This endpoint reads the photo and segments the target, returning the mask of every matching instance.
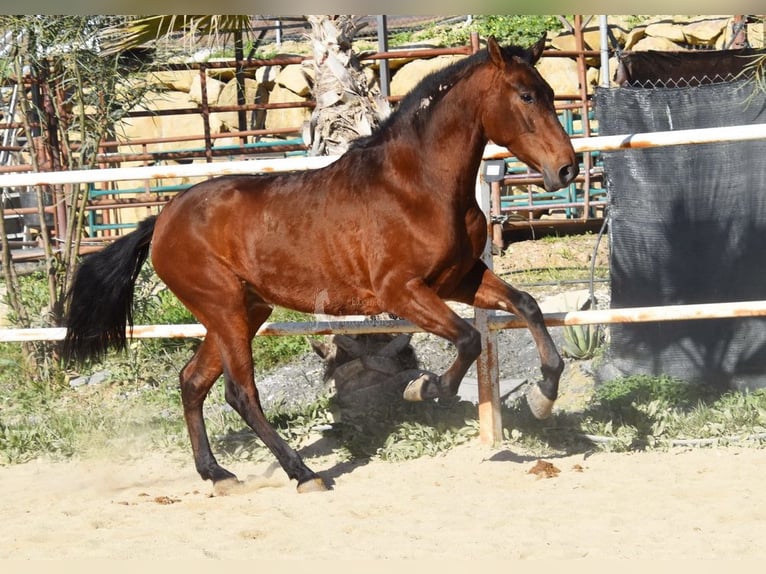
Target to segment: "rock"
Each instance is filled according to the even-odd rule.
[[[313,83],[313,68],[299,64],[291,64],[283,67],[276,77],[275,82],[280,86],[303,98],[311,97],[311,86]]]
[[[651,50],[662,51],[682,51],[685,49],[667,38],[661,37],[646,36],[635,44],[632,49],[635,51],[647,51]]]
[[[148,84],[161,86],[171,90],[178,91],[189,92],[191,86],[194,78],[199,76],[200,72],[197,70],[176,70],[174,71],[161,71],[151,72],[147,74],[146,79]]]
[[[668,40],[672,42],[681,43],[685,42],[686,38],[684,32],[683,26],[675,23],[660,22],[651,24],[646,28],[645,32],[647,36]]]
[[[628,35],[632,29],[632,25],[627,17],[618,15],[614,16],[610,16],[606,19],[612,36],[616,39],[619,46],[624,47],[626,43]],[[610,38],[610,46],[612,46]]]
[[[714,20],[704,20],[690,23],[682,27],[682,30],[687,44],[698,45],[714,46],[717,40],[725,30],[729,21],[728,19],[718,19]]]
[[[554,37],[551,41],[551,45],[556,49],[562,51],[572,51],[576,50],[576,40],[574,34],[570,32],[566,32]]]
[[[256,70],[254,79],[259,85],[267,87],[269,89],[273,88],[277,76],[281,68],[280,66],[261,66]]]
[[[415,60],[401,67],[393,76],[390,86],[390,92],[392,96],[403,96],[413,89],[424,77],[449,65],[466,57],[459,55],[445,55],[427,59],[419,60]]]
[[[287,127],[300,128],[304,122],[309,120],[311,116],[311,109],[307,107],[294,107],[296,108],[273,109],[268,110],[266,115],[265,128],[269,130],[273,130]],[[301,97],[290,90],[278,84],[276,84],[269,94],[268,103],[279,103],[306,102],[305,98]]]
[[[206,96],[208,105],[213,105],[217,102],[219,95],[225,84],[224,82],[215,79],[211,77],[206,77],[205,80]],[[197,104],[202,104],[202,78],[198,73],[193,79],[188,92],[188,100]]]
[[[600,68],[591,67],[586,69],[586,81],[587,89],[588,93],[592,94],[595,86],[599,85],[600,77]]]
[[[583,41],[585,49],[596,50],[601,50],[601,31],[599,25],[591,25],[583,29]]]
[[[609,87],[618,87],[619,84],[615,81],[615,77],[619,67],[619,61],[617,57],[614,56],[609,59],[608,65],[609,69]],[[600,75],[599,80],[602,79]]]
[[[646,36],[646,26],[639,26],[634,28],[627,33],[625,38],[624,50],[633,50],[636,43],[637,43]]]
[[[238,82],[235,78],[225,84],[218,97],[216,105],[221,106],[232,106],[237,105]],[[237,112],[217,112],[213,114],[219,123],[221,131],[234,131],[239,129]],[[264,91],[255,80],[248,78],[244,78],[244,96],[246,105],[256,103],[256,99],[260,91]],[[248,117],[253,113],[249,111],[245,113]],[[217,140],[216,145],[221,143]]]
[[[420,49],[429,49],[443,47],[443,42],[437,39],[432,40],[420,41],[410,43],[405,46],[391,48],[390,51],[394,54],[398,52],[408,52]],[[393,57],[388,60],[390,70],[393,71],[400,69],[407,64],[419,60],[414,56],[403,56],[401,57]],[[374,62],[373,65],[377,68],[380,62]]]
[[[201,115],[193,114],[183,114],[185,115],[157,116],[157,128],[155,137],[162,138],[168,138],[189,135],[203,136],[204,132],[204,125]],[[197,107],[198,102],[193,99],[191,94],[180,92],[171,92],[166,95],[161,95],[155,101],[156,109],[171,109]],[[172,151],[203,147],[204,139],[200,138],[200,140],[160,142],[152,148],[158,151]],[[211,133],[220,133],[220,120],[211,115],[210,122]],[[217,89],[213,88],[217,100]]]
[[[541,58],[536,67],[538,71],[551,86],[555,94],[562,95],[560,94],[574,95],[579,93],[579,84],[577,70],[577,64],[575,60],[569,58],[559,57]]]
[[[103,383],[111,374],[111,372],[106,370],[102,370],[93,373],[88,376],[81,376],[73,378],[69,382],[69,386],[72,388],[88,385],[97,385]]]
[[[397,377],[401,373],[418,368],[418,361],[410,341],[411,334],[363,334],[355,336],[334,335],[321,341],[311,340],[311,347],[325,362],[324,381],[334,389],[333,402],[333,413],[336,421],[359,426],[366,426],[379,420],[384,421],[392,406],[404,400],[402,396],[403,386]]]

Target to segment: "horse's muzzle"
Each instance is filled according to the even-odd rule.
[[[543,170],[543,174],[544,186],[547,191],[554,191],[564,187],[573,181],[579,173],[579,166],[576,162],[571,164],[567,164],[561,167],[555,173],[551,170]]]

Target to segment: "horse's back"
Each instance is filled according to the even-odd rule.
[[[366,218],[360,215],[361,205],[349,205],[349,195],[327,183],[331,175],[295,173],[278,176],[229,176],[209,180],[191,188],[169,203],[158,218],[152,250],[152,259],[158,274],[174,292],[186,288],[185,284],[196,281],[210,267],[220,268],[219,273],[230,273],[243,281],[266,302],[307,311],[316,311],[318,296],[327,313],[375,313],[377,308],[370,295],[369,280],[364,243],[369,231],[363,229]],[[353,312],[340,308],[353,305]]]

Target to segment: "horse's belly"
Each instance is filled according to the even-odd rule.
[[[318,252],[297,249],[283,251],[269,257],[257,256],[243,273],[246,280],[260,297],[272,304],[309,313],[336,315],[373,315],[381,312],[379,303],[367,280],[360,274],[342,266]]]

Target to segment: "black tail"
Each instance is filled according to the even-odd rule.
[[[126,329],[128,325],[133,326],[132,303],[135,283],[140,270],[147,258],[157,216],[152,216],[141,222],[135,231],[117,240],[103,250],[84,258],[76,272],[70,289],[67,295],[68,308],[65,318],[66,333],[61,354],[64,361],[81,363],[89,359],[100,360],[110,348],[124,350],[126,346]]]

